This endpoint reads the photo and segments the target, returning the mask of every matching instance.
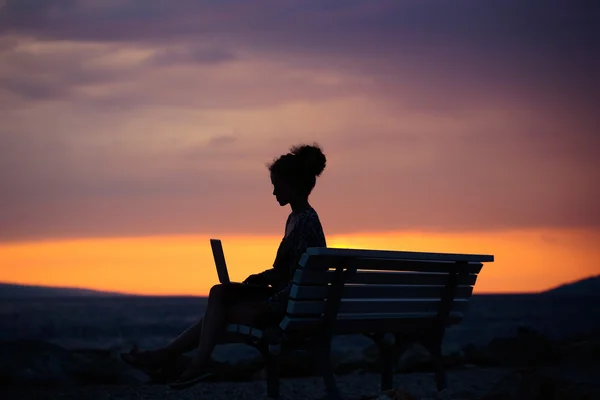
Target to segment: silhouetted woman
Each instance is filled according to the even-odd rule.
[[[221,284],[213,286],[210,291],[204,318],[189,328],[164,347],[151,351],[123,354],[123,359],[134,366],[147,368],[158,367],[182,353],[199,348],[191,364],[170,387],[180,389],[189,387],[209,375],[209,364],[213,350],[228,323],[249,325],[258,327],[279,323],[284,316],[293,275],[300,258],[308,247],[326,247],[326,241],[318,215],[309,203],[308,198],[316,183],[316,178],[325,170],[326,158],[317,144],[292,147],[289,153],[281,156],[269,165],[273,194],[281,206],[291,205],[291,213],[287,219],[284,236],[279,246],[274,263],[272,268],[258,274],[251,275],[242,283]]]

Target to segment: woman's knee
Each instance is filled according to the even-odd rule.
[[[225,296],[225,286],[221,284],[219,284],[212,286],[209,293],[209,297],[212,298],[217,299],[215,298],[223,299]]]

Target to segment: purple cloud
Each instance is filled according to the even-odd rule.
[[[285,211],[276,209],[265,164],[294,143],[320,141],[329,157],[328,166],[313,195],[329,233],[388,229],[469,230],[544,227],[600,227],[596,206],[600,143],[595,106],[600,89],[594,77],[599,55],[592,38],[594,19],[585,2],[547,2],[413,1],[253,2],[231,1],[134,1],[50,0],[44,2],[12,0],[0,11],[0,214],[0,240],[179,233],[280,233]]]

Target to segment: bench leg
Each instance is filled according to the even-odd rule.
[[[259,348],[265,362],[265,366],[267,389],[267,396],[276,400],[279,396],[279,354],[271,354],[267,348]]]
[[[392,389],[393,387],[394,359],[394,340],[393,335],[389,334],[378,339],[377,341],[381,363],[381,390],[384,391]]]
[[[441,340],[435,340],[434,342],[430,343],[428,347],[432,357],[434,365],[435,378],[436,382],[437,390],[441,391],[447,388],[447,379],[442,356],[441,347]]]
[[[331,360],[330,356],[331,352],[331,338],[328,340],[322,340],[317,349],[318,356],[317,361],[322,374],[327,393],[327,400],[343,400],[340,392],[337,386],[333,369],[331,364]]]
[[[385,334],[381,333],[372,334],[364,334],[376,343],[379,353],[379,359],[381,374],[381,390],[384,391],[389,390],[393,388],[394,364],[396,358],[394,346],[396,342],[395,335],[389,333]]]

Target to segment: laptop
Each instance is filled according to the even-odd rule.
[[[222,246],[221,240],[217,239],[210,239],[211,246],[219,280],[221,284],[229,284],[230,280],[226,263]]]

